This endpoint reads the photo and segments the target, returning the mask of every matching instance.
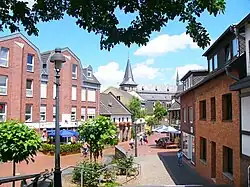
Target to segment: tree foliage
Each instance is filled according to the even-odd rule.
[[[174,20],[178,20],[186,24],[186,31],[193,39],[193,41],[197,43],[199,47],[204,48],[209,45],[210,41],[209,34],[198,19],[204,11],[211,15],[217,16],[217,14],[224,13],[226,3],[225,0],[153,0],[149,1],[143,0],[107,0],[103,1],[91,0],[84,1],[78,0],[34,0],[34,5],[29,8],[28,3],[17,0],[6,0],[0,2],[1,11],[0,16],[0,29],[7,28],[12,32],[19,31],[22,25],[24,29],[29,35],[38,35],[39,32],[36,25],[40,21],[45,22],[63,19],[64,16],[67,15],[76,19],[76,24],[83,29],[101,36],[100,43],[101,49],[107,49],[109,50],[119,43],[123,43],[128,47],[132,44],[145,45],[149,40],[151,34],[155,31],[159,32],[162,27],[166,26],[169,21]],[[117,16],[117,10],[125,14],[133,14],[134,19],[133,19],[128,27],[120,27],[121,24]]]
[[[18,163],[25,160],[28,164],[29,160],[34,161],[33,157],[35,156],[41,145],[41,141],[38,134],[35,131],[24,124],[17,121],[12,120],[10,121],[0,123],[0,160],[3,162],[13,161],[16,163]]]
[[[154,112],[154,116],[157,121],[161,121],[163,118],[163,117],[167,115],[167,111],[165,107],[164,109],[164,107],[158,100],[155,105]]]
[[[107,117],[100,116],[96,118],[88,120],[80,125],[79,129],[78,130],[81,138],[85,139],[85,140],[90,146],[90,152],[93,153],[95,161],[99,156],[104,148],[105,145],[115,145],[118,143],[117,134],[117,128],[113,122]]]
[[[154,115],[150,116],[147,116],[145,120],[146,120],[146,124],[150,126],[150,127],[154,127],[153,126],[158,124],[158,120],[156,119]]]
[[[133,97],[128,106],[129,109],[132,114],[132,121],[136,120],[134,119],[143,118],[145,115],[145,111],[141,109],[141,102],[137,97]]]

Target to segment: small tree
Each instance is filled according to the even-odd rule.
[[[155,118],[158,122],[162,120],[164,116],[168,115],[167,114],[167,111],[165,107],[164,109],[164,107],[158,100],[155,105],[154,112],[154,116]]]
[[[146,124],[149,126],[150,126],[151,131],[152,131],[152,127],[158,124],[158,120],[154,117],[156,116],[147,116],[145,120],[146,120]]]
[[[78,130],[80,135],[80,138],[84,138],[86,142],[90,145],[90,158],[92,161],[92,154],[93,154],[95,162],[98,158],[100,154],[101,155],[105,145],[115,145],[118,143],[117,132],[117,128],[113,122],[107,117],[100,116],[96,118],[88,120],[82,124],[80,126]]]
[[[128,106],[129,109],[132,114],[132,121],[133,121],[137,118],[143,118],[145,115],[145,111],[141,109],[141,102],[137,97],[133,97],[131,101]]]
[[[35,131],[24,124],[17,121],[11,120],[10,121],[2,122],[0,124],[0,160],[3,162],[13,161],[13,175],[15,175],[15,163],[19,163],[26,160],[27,164],[28,164],[30,160],[34,163],[34,156],[36,156],[36,153],[39,149],[41,145],[41,141],[38,134]]]

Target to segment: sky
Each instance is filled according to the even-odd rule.
[[[207,62],[205,57],[201,57],[205,50],[199,49],[189,36],[185,34],[185,24],[177,21],[170,21],[166,27],[162,28],[160,32],[156,32],[152,34],[150,40],[146,46],[139,47],[133,44],[129,49],[122,44],[116,46],[110,51],[100,50],[100,36],[90,33],[78,27],[75,23],[75,19],[66,16],[63,20],[44,23],[39,23],[37,26],[39,30],[39,36],[27,36],[25,32],[21,31],[27,38],[39,48],[41,52],[52,50],[57,47],[69,47],[81,60],[82,66],[92,65],[95,75],[102,84],[102,90],[110,86],[118,86],[122,81],[128,57],[129,56],[132,67],[135,80],[138,84],[175,84],[177,69],[180,78],[191,69],[207,69]],[[215,41],[224,31],[229,25],[237,23],[245,17],[250,11],[250,0],[227,0],[226,9],[225,13],[216,17],[204,13],[199,19],[208,31],[212,40]],[[130,23],[132,16],[122,14],[121,12],[117,12],[121,25],[127,25]],[[0,36],[9,35],[9,31],[0,32]],[[23,0],[26,1],[33,1],[31,0]]]

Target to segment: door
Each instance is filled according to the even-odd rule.
[[[211,178],[214,178],[215,180],[216,176],[216,143],[212,141],[211,144]]]

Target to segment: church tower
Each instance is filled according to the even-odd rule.
[[[122,90],[129,91],[136,90],[136,88],[138,84],[136,84],[136,82],[134,80],[131,66],[130,61],[130,59],[128,58],[125,72],[123,80],[121,84],[120,83],[120,87]]]
[[[176,86],[179,86],[179,77],[178,68],[177,70],[176,82]]]

